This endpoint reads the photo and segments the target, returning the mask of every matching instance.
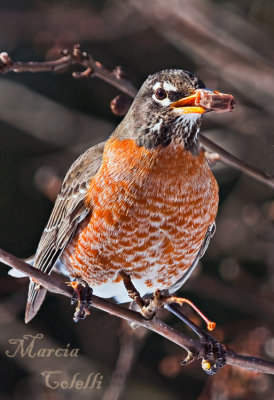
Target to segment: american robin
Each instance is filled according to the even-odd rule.
[[[181,70],[164,70],[148,77],[140,89],[127,114],[108,140],[89,149],[77,159],[68,171],[48,222],[42,235],[35,257],[34,266],[49,275],[60,263],[72,279],[81,279],[84,283],[83,288],[91,287],[96,295],[121,303],[130,301],[125,285],[128,277],[142,297],[157,291],[171,294],[184,283],[203,254],[213,233],[218,204],[218,186],[199,144],[199,133],[202,115],[209,111],[224,111],[233,109],[233,97],[207,90],[201,80],[192,73]],[[44,299],[46,290],[30,282],[25,321],[29,322],[36,314]]]

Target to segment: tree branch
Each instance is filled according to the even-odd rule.
[[[117,67],[112,71],[108,70],[99,62],[94,60],[92,56],[82,51],[79,45],[75,45],[71,53],[67,50],[61,51],[62,57],[54,61],[40,62],[13,62],[6,52],[0,53],[0,73],[6,73],[12,71],[17,73],[24,72],[56,71],[67,68],[70,66],[81,66],[85,68],[83,72],[73,72],[73,77],[77,78],[92,77],[96,77],[102,80],[121,91],[123,93],[132,98],[136,97],[137,89],[125,78],[121,67]],[[204,150],[216,153],[213,161],[220,161],[269,186],[274,189],[274,176],[264,172],[244,162],[201,134],[200,135],[200,141]],[[111,102],[111,109],[116,115],[121,115],[126,113],[131,103],[118,97]]]
[[[200,134],[200,141],[205,150],[210,150],[208,151],[214,152],[214,161],[221,161],[226,164],[242,172],[258,181],[259,181],[273,188],[274,188],[274,176],[268,173],[264,172],[259,169],[252,166],[233,155],[212,141],[206,137]]]
[[[203,358],[205,354],[203,345],[198,341],[188,337],[157,318],[151,320],[147,320],[138,313],[104,299],[98,297],[93,295],[93,307],[97,308],[104,311],[133,323],[140,325],[162,336],[186,350],[197,354],[197,358]],[[0,261],[9,266],[35,279],[51,292],[58,293],[68,297],[72,297],[72,289],[67,284],[57,277],[50,276],[33,267],[4,250],[0,249]],[[230,349],[227,352],[227,364],[240,367],[249,370],[263,373],[274,374],[274,362],[267,361],[257,357],[240,355]]]
[[[13,62],[6,52],[0,53],[0,72],[5,73],[12,71],[17,73],[26,72],[36,72],[53,71],[53,72],[73,66],[81,66],[86,69],[82,72],[73,72],[73,78],[96,77],[106,82],[110,85],[113,86],[130,97],[135,98],[137,91],[131,83],[123,77],[124,75],[121,67],[117,67],[112,71],[110,71],[103,66],[100,62],[94,60],[92,56],[82,51],[79,45],[75,45],[71,53],[67,50],[61,51],[62,57],[54,61],[40,62]]]

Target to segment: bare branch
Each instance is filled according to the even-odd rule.
[[[140,351],[143,346],[148,335],[149,331],[144,328],[134,329],[125,321],[122,319],[119,332],[119,341],[120,347],[119,354],[117,359],[115,368],[112,374],[109,385],[105,391],[104,395],[102,400],[119,400],[121,396],[125,389],[126,381],[129,375],[132,370],[134,363]]]
[[[202,343],[187,336],[171,327],[158,318],[154,318],[151,320],[147,320],[138,313],[93,295],[93,307],[97,308],[135,324],[140,325],[162,336],[186,350],[197,354],[197,358],[204,358],[204,348]],[[72,289],[67,284],[57,277],[50,276],[33,267],[4,250],[0,249],[0,261],[7,265],[16,269],[33,278],[39,282],[51,292],[58,293],[68,297],[72,297]],[[227,352],[227,364],[236,366],[253,371],[271,374],[274,374],[274,362],[267,361],[257,357],[240,355],[229,349]]]
[[[256,168],[241,160],[224,149],[203,135],[200,135],[200,141],[205,150],[208,150],[214,153],[213,157],[209,156],[209,162],[212,162],[212,158],[214,158],[214,161],[221,161],[226,164],[230,166],[263,183],[273,188],[274,188],[274,176],[260,170],[260,169]]]
[[[94,60],[92,56],[82,51],[79,45],[75,45],[71,54],[67,49],[62,51],[62,57],[54,61],[42,62],[13,62],[6,52],[0,53],[0,72],[5,73],[10,71],[17,72],[30,72],[57,71],[72,66],[81,66],[85,68],[83,72],[74,72],[73,77],[77,78],[92,77],[96,77],[104,81],[113,86],[128,96],[134,98],[137,93],[137,89],[124,77],[124,73],[120,67],[116,67],[112,72],[104,67],[100,62]],[[274,189],[274,176],[264,172],[244,162],[201,134],[200,135],[200,141],[204,150],[215,153],[214,157],[215,161],[220,161],[263,183]],[[118,97],[111,101],[111,108],[114,113],[120,115],[125,114],[130,106],[131,102]],[[212,161],[210,157],[208,161]]]
[[[81,66],[86,69],[81,73],[74,72],[72,76],[76,78],[89,77],[96,77],[108,83],[129,96],[134,98],[137,92],[137,91],[129,81],[124,78],[122,72],[117,72],[117,68],[112,72],[108,70],[99,62],[94,60],[92,56],[82,51],[79,45],[75,45],[71,54],[68,50],[64,50],[60,53],[64,56],[54,61],[40,62],[13,62],[6,52],[0,53],[0,72],[5,73],[12,71],[17,73],[24,72],[32,72],[57,71],[72,66]]]

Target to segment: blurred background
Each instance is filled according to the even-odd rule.
[[[138,88],[149,74],[167,68],[181,68],[197,73],[209,88],[233,94],[238,102],[235,112],[205,116],[202,132],[237,156],[269,173],[274,173],[274,138],[273,134],[274,90],[273,68],[274,4],[273,0],[168,0],[80,0],[76,1],[38,0],[0,0],[0,51],[7,51],[14,61],[43,61],[58,58],[60,50],[79,42],[83,49],[110,69],[122,66],[131,82]],[[94,309],[90,318],[76,324],[72,322],[73,310],[67,298],[49,293],[39,315],[27,326],[23,320],[28,280],[7,277],[8,268],[3,266],[0,271],[0,381],[0,400],[16,399],[81,399],[89,398],[101,400],[130,399],[184,400],[273,399],[273,381],[269,376],[229,367],[222,369],[216,376],[208,377],[202,371],[198,362],[182,368],[179,363],[186,355],[181,349],[156,335],[137,330],[133,334],[116,318]],[[70,69],[56,73],[22,74],[9,73],[0,77],[0,186],[0,247],[22,258],[34,254],[42,231],[51,211],[61,180],[69,166],[82,151],[108,137],[121,119],[110,112],[109,103],[118,94],[117,90],[96,79],[73,79]],[[220,186],[220,203],[216,234],[198,269],[180,292],[195,302],[217,325],[215,336],[238,352],[274,359],[273,311],[274,265],[274,207],[273,190],[220,163],[212,168]],[[8,340],[42,332],[45,337],[37,347],[54,348],[80,348],[79,358],[55,358],[6,357],[5,351],[15,349]],[[62,370],[64,380],[79,372],[84,381],[91,372],[103,374],[102,390],[48,389],[41,373],[47,370]],[[166,316],[168,323],[191,334],[183,325],[170,316]],[[201,322],[185,306],[185,312],[197,322]]]

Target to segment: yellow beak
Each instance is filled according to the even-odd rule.
[[[202,114],[206,112],[206,109],[203,107],[198,105],[201,96],[200,95],[198,90],[196,90],[193,94],[187,97],[185,97],[171,104],[170,108],[175,108],[182,112],[183,113],[197,113]]]
[[[220,112],[233,111],[234,107],[235,101],[232,95],[228,94],[224,94],[217,91],[213,91],[206,89],[198,89],[191,95],[183,98],[171,104],[170,107],[178,110],[183,113],[195,113],[202,114],[206,112],[213,111]]]

